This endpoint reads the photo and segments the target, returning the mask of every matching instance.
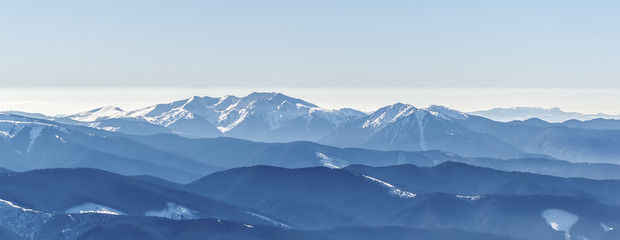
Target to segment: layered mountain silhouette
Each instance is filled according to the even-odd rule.
[[[240,239],[281,239],[289,237],[300,239],[373,239],[392,236],[396,239],[407,239],[407,233],[418,233],[428,239],[564,239],[566,235],[591,239],[612,239],[619,235],[612,229],[620,224],[619,204],[616,197],[620,189],[620,181],[596,181],[584,179],[569,179],[530,174],[504,172],[449,162],[430,168],[424,168],[407,165],[385,167],[351,166],[345,169],[332,169],[322,167],[291,169],[263,166],[237,168],[212,174],[188,185],[172,185],[147,181],[91,169],[50,169],[0,175],[0,228],[9,239],[104,239],[131,235],[140,238],[182,239],[194,237],[234,237]]]
[[[325,109],[311,103],[279,93],[252,93],[247,96],[195,97],[134,110],[126,110],[109,106],[69,115],[53,116],[15,111],[0,113],[0,239],[335,239],[612,239],[620,239],[620,121],[611,119],[572,120],[557,122],[529,119],[501,122],[436,105],[425,107],[397,103],[366,113],[352,109]]]
[[[187,183],[207,174],[230,168],[257,165],[268,165],[292,168],[320,166],[339,168],[354,164],[362,164],[372,166],[385,166],[410,163],[420,166],[433,166],[446,161],[454,161],[503,170],[528,172],[567,177],[585,177],[597,179],[618,179],[620,166],[611,164],[573,163],[536,155],[508,160],[493,158],[463,157],[453,153],[434,150],[417,152],[371,150],[359,148],[340,148],[309,142],[263,143],[231,138],[206,138],[202,139],[188,138],[171,134],[141,135],[131,135],[83,126],[60,123],[48,120],[35,119],[14,115],[0,115],[6,134],[4,139],[0,141],[0,154],[3,159],[0,166],[11,170],[22,171],[45,168],[89,167],[129,175],[151,175],[177,182]]]

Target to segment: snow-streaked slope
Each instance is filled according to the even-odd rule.
[[[393,196],[395,196],[401,198],[413,198],[417,196],[416,194],[396,188],[395,186],[382,180],[370,176],[364,175],[361,176],[364,177],[364,178],[370,180],[379,184],[389,189],[388,193]]]
[[[30,131],[29,133],[30,139],[30,143],[29,148],[40,135],[42,130],[49,127],[58,129],[58,130],[63,132],[67,132],[67,129],[63,127],[46,122],[40,122],[36,120],[25,117],[10,114],[0,113],[0,136],[6,140],[14,137],[19,133],[26,127],[29,127]]]
[[[372,129],[373,132],[376,132],[382,129],[389,124],[397,121],[407,117],[420,110],[409,104],[398,103],[393,105],[387,106],[380,109],[368,116],[360,128],[367,129]]]
[[[396,150],[415,151],[438,150],[456,153],[464,156],[505,157],[521,157],[525,152],[500,140],[490,136],[472,131],[460,123],[469,118],[467,114],[441,106],[434,105],[423,108],[417,108],[409,104],[398,103],[381,108],[367,116],[344,123],[333,132],[320,139],[319,142],[323,144],[344,147],[359,147],[380,150]]]
[[[398,103],[381,108],[365,118],[365,120],[361,126],[364,129],[372,129],[373,132],[377,132],[390,124],[407,118],[411,116],[414,116],[417,123],[420,128],[423,128],[424,119],[426,118],[426,115],[431,115],[448,121],[453,120],[460,120],[469,118],[467,114],[442,106],[434,105],[424,108],[417,108],[409,104]]]
[[[204,118],[219,129],[223,133],[229,132],[241,123],[245,121],[251,116],[258,116],[268,124],[272,130],[281,126],[283,122],[307,114],[313,108],[317,108],[317,106],[298,99],[293,98],[277,93],[252,93],[245,97],[225,96],[220,98],[204,97],[195,96],[185,100],[178,101],[168,104],[161,104],[129,112],[126,116],[133,118],[141,118],[155,124],[167,126],[183,118],[192,118],[196,116]]]

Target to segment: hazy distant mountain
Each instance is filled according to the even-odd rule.
[[[226,168],[231,168],[256,165],[267,165],[291,168],[322,166],[336,168],[343,167],[353,164],[362,164],[372,166],[386,166],[400,164],[412,164],[429,167],[448,161],[455,161],[483,167],[488,167],[500,170],[528,172],[565,177],[583,177],[597,179],[620,179],[620,165],[597,163],[574,163],[542,157],[505,160],[490,158],[465,158],[455,154],[436,151],[411,152],[399,151],[379,151],[355,148],[340,148],[327,146],[309,142],[273,143],[261,143],[229,138],[207,139],[191,139],[170,135],[158,135],[156,136],[127,136],[132,139],[156,149],[170,152],[191,159]]]
[[[542,127],[563,126],[573,128],[578,128],[598,130],[620,130],[620,120],[614,119],[605,119],[599,118],[588,120],[583,121],[574,119],[559,123],[553,123],[547,122],[543,120],[535,118],[530,118],[532,119],[510,121],[509,123],[517,125],[522,125]]]
[[[118,137],[112,132],[94,129],[80,126],[64,125],[49,121],[32,119],[13,115],[0,115],[0,155],[1,159],[0,166],[13,170],[18,171],[46,168],[71,167],[91,167],[123,174],[138,175],[148,174],[176,181],[187,181],[192,180],[223,168],[203,163],[167,152],[152,148],[140,143],[126,138]]]
[[[466,158],[458,162],[481,167],[485,167],[505,171],[510,171],[523,172],[562,177],[573,177],[586,178],[598,180],[613,179],[620,180],[620,165],[604,163],[593,163],[585,162],[577,163],[561,160],[556,160],[540,158],[526,158],[505,160],[489,158]]]
[[[459,124],[457,120],[467,119],[468,115],[440,106],[433,106],[423,109],[418,109],[411,105],[400,103],[384,107],[367,116],[346,123],[319,141],[324,144],[345,147],[351,146],[382,150],[400,150],[413,151],[438,150],[450,152],[465,156],[481,156],[505,158],[526,156],[527,153],[498,139],[491,136],[473,131]]]
[[[576,162],[585,162],[620,163],[620,147],[620,130],[600,130],[584,128],[567,127],[562,124],[550,124],[541,120],[531,119],[523,122],[519,121],[506,123],[498,122],[482,117],[471,115],[467,119],[457,121],[463,126],[473,131],[492,136],[501,140],[526,152],[534,154],[542,154],[565,160]]]
[[[201,139],[192,139],[171,135],[157,135],[153,136],[126,136],[150,147],[213,165],[229,168],[258,165],[267,165],[291,168],[322,166],[337,168],[345,167],[351,164],[362,164],[376,166],[384,166],[408,163],[425,166],[432,166],[438,163],[451,160],[457,161],[463,157],[438,151],[413,152],[393,151],[381,151],[353,148],[341,148],[323,145],[311,142],[271,143],[263,143],[231,138]]]
[[[433,106],[423,109],[419,109],[407,104],[395,104],[380,109],[370,115],[347,122],[318,142],[325,144],[346,147],[358,147],[382,150],[400,150],[415,151],[433,149],[454,153],[468,157],[518,158],[527,157],[527,154],[541,154],[576,162],[620,163],[620,127],[620,120],[610,120],[568,121],[564,123],[551,123],[535,119],[504,123],[477,116],[466,114],[439,106]]]
[[[536,118],[551,122],[562,122],[573,119],[585,121],[598,118],[611,119],[620,119],[620,115],[611,115],[599,113],[600,114],[585,114],[573,112],[565,112],[557,108],[547,108],[525,107],[515,107],[511,108],[496,108],[488,110],[475,111],[470,113],[471,114],[484,117],[498,121],[507,122],[515,120],[524,120],[532,118]]]

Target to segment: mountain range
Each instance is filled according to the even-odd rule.
[[[307,102],[278,93],[253,93],[243,97],[227,96],[219,98],[195,97],[170,103],[157,105],[137,110],[127,111],[112,107],[97,108],[91,111],[64,116],[48,117],[35,114],[4,113],[5,116],[21,116],[45,120],[61,124],[135,135],[149,135],[165,133],[194,138],[208,138],[224,136],[262,142],[312,141],[327,145],[342,147],[353,147],[380,150],[415,151],[438,150],[468,157],[514,158],[535,157],[548,157],[576,162],[619,163],[620,147],[620,120],[611,120],[569,121],[562,123],[551,123],[533,119],[527,121],[499,122],[439,106],[420,108],[407,104],[399,103],[387,106],[369,114],[351,109],[327,110]],[[5,136],[10,136],[11,125],[6,123],[3,131]]]
[[[211,138],[188,138],[173,134],[133,135],[109,131],[77,125],[63,124],[47,120],[39,120],[13,115],[0,115],[0,123],[5,123],[6,135],[5,141],[0,141],[0,154],[3,160],[0,166],[10,170],[23,171],[46,168],[76,168],[80,167],[95,168],[127,175],[150,175],[176,182],[185,183],[195,180],[207,174],[231,168],[258,165],[267,165],[291,168],[322,166],[340,168],[353,164],[363,164],[371,166],[387,166],[401,164],[414,164],[420,166],[434,166],[446,161],[453,161],[502,170],[530,172],[565,177],[586,177],[596,179],[619,179],[620,165],[600,163],[575,163],[554,159],[544,156],[532,156],[507,160],[497,158],[465,157],[455,154],[436,150],[422,151],[385,151],[357,148],[343,148],[302,141],[283,143],[264,143],[225,137]]]
[[[0,113],[0,239],[340,239],[518,239],[556,240],[563,239],[620,239],[620,120],[600,119],[549,122],[536,118],[504,122],[435,105],[421,107],[399,102],[368,113],[350,109],[323,109],[314,104],[278,93],[252,93],[247,96],[195,97],[128,111],[111,106],[73,114],[54,116],[14,111]]]
[[[362,116],[365,114],[352,109],[330,110],[320,108],[313,104],[278,93],[252,93],[245,97],[227,96],[219,98],[193,96],[188,99],[126,112],[116,107],[104,107],[85,112],[69,115],[63,118],[81,122],[88,122],[89,126],[109,130],[135,134],[148,129],[152,130],[151,134],[156,132],[165,133],[176,133],[180,135],[191,137],[211,137],[226,136],[258,141],[285,141],[304,140],[315,141],[327,132],[331,132],[340,124],[354,118]],[[145,124],[140,127],[133,126],[136,121]],[[300,130],[301,125],[305,126]]]

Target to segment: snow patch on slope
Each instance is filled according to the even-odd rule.
[[[567,240],[571,240],[570,233],[570,228],[578,221],[579,217],[571,213],[558,209],[547,209],[541,213],[542,216],[546,221],[549,226],[556,231],[560,231],[564,232]]]
[[[30,152],[30,151],[34,145],[34,144],[37,138],[41,136],[41,131],[42,133],[43,127],[41,126],[33,126],[31,130],[29,135],[30,137],[30,141],[28,146],[26,152]]]
[[[420,148],[424,151],[428,150],[428,148],[426,144],[424,136],[424,132],[425,124],[424,119],[426,115],[426,112],[422,111],[417,111],[416,110],[415,115],[418,125],[419,128]]]
[[[29,133],[30,142],[29,147],[30,148],[41,134],[42,130],[45,128],[53,128],[64,133],[68,133],[67,129],[54,125],[46,123],[39,122],[21,117],[17,117],[9,115],[0,114],[0,136],[6,140],[10,139],[14,137],[20,133],[23,129],[27,127],[31,127],[31,131]]]
[[[58,135],[55,135],[55,138],[59,139],[61,142],[66,143],[67,143],[63,138]]]
[[[346,161],[341,159],[336,159],[332,157],[328,157],[328,156],[322,153],[318,152],[316,152],[316,157],[320,160],[323,165],[323,166],[334,169],[339,169],[345,167],[350,164]]]
[[[112,208],[97,204],[88,202],[68,209],[64,213],[70,214],[75,213],[79,214],[90,213],[104,214],[115,215],[126,215],[126,214],[120,211],[116,210]]]
[[[29,152],[34,145],[36,140],[40,137],[42,132],[44,128],[52,127],[57,129],[60,131],[67,133],[67,130],[61,127],[55,125],[33,121],[25,121],[19,120],[10,116],[2,116],[4,117],[8,117],[8,119],[0,119],[0,136],[6,140],[10,139],[14,137],[22,131],[25,127],[30,127],[29,137],[30,141],[27,147],[27,152]]]
[[[470,201],[475,201],[479,200],[484,197],[483,196],[477,195],[456,195],[456,198],[463,199]]]
[[[186,208],[186,207],[169,202],[167,202],[167,208],[160,210],[154,210],[146,212],[144,216],[151,216],[167,218],[175,220],[197,219],[196,211]]]
[[[30,212],[41,213],[41,212],[31,209],[24,208],[15,204],[11,202],[6,200],[0,199],[0,206],[4,205],[5,206],[11,207],[17,209],[18,209],[25,212]]]
[[[614,230],[614,228],[607,225],[601,222],[600,225],[603,229],[605,232],[606,232]]]
[[[394,196],[402,198],[413,198],[417,196],[416,194],[406,191],[397,188],[391,184],[373,177],[372,177],[365,175],[360,175],[367,179],[380,184],[385,187],[389,189],[388,193],[393,196]]]
[[[242,109],[237,112],[235,112],[231,111],[222,115],[218,118],[218,122],[216,122],[217,128],[223,133],[224,133],[228,132],[234,128],[246,119],[249,114],[248,110],[246,109]],[[233,122],[229,124],[225,122]],[[234,120],[228,120],[230,119],[228,118],[232,119]]]

